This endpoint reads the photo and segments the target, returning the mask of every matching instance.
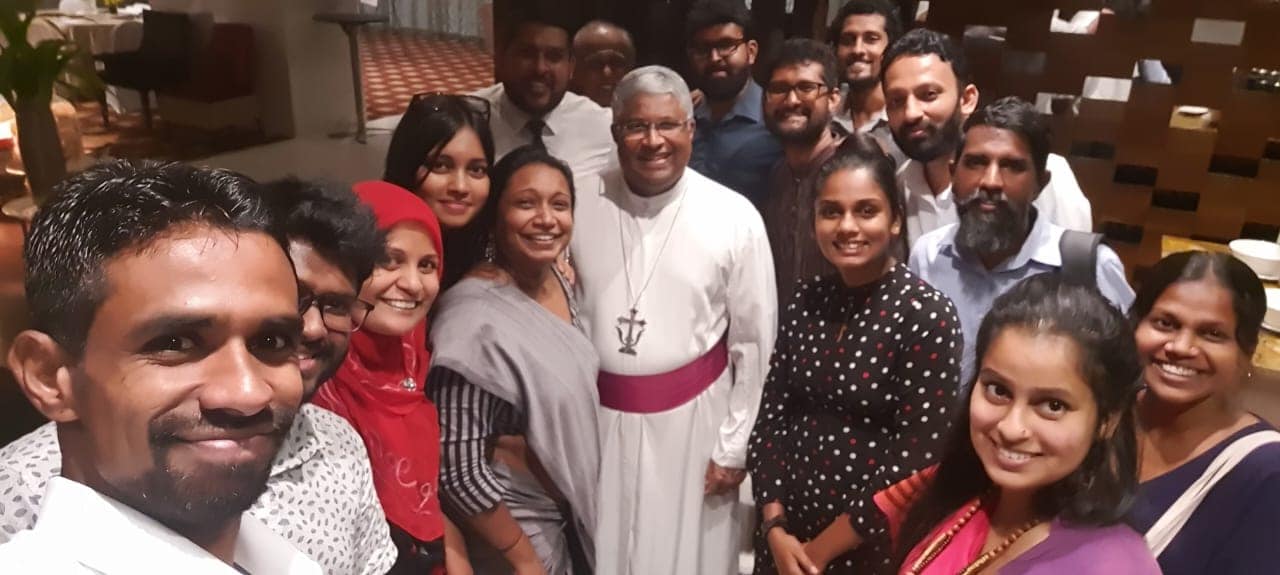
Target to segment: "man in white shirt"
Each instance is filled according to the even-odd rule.
[[[371,215],[345,186],[289,180],[272,183],[266,196],[287,237],[305,309],[301,311],[304,324],[299,358],[304,387],[304,403],[274,461],[265,492],[248,511],[321,564],[328,575],[384,575],[394,563],[398,555],[373,486],[367,453],[358,434],[339,416],[306,403],[319,385],[330,378],[344,359],[352,329],[365,309],[356,301],[357,291],[384,250]],[[0,507],[0,544],[33,525],[41,514],[37,502],[50,480],[61,472],[61,451],[58,444],[55,424],[51,422],[0,449],[0,492],[10,498],[10,503]]]
[[[519,146],[531,144],[543,146],[553,155],[565,161],[577,178],[599,172],[615,160],[614,145],[609,132],[610,112],[586,97],[567,91],[574,66],[568,31],[556,25],[534,19],[523,19],[511,25],[509,31],[499,43],[496,73],[499,83],[474,93],[490,102],[490,123],[497,160]]]
[[[744,478],[747,443],[756,416],[776,332],[776,288],[770,249],[761,217],[746,198],[687,167],[692,150],[693,108],[687,85],[673,70],[653,65],[632,71],[618,84],[613,109],[620,168],[579,182],[573,244],[583,322],[600,356],[601,470],[596,549],[596,572],[615,574],[730,575],[737,572],[737,487]]]
[[[906,34],[889,48],[884,57],[883,84],[890,128],[895,142],[908,159],[899,167],[898,180],[904,196],[908,242],[913,243],[928,232],[958,221],[951,185],[951,164],[959,146],[964,121],[976,108],[979,98],[978,88],[970,82],[964,54],[945,34],[927,29],[916,29]],[[1053,223],[1072,229],[1092,231],[1091,208],[1064,158],[1050,153],[1047,168],[1054,175],[1035,202],[1035,206]]]
[[[49,481],[35,526],[0,547],[0,572],[56,574],[241,573],[320,574],[322,568],[245,512],[265,488],[272,461],[291,426],[304,390],[296,355],[302,327],[298,312],[298,290],[284,239],[251,181],[232,173],[179,165],[117,161],[96,167],[65,180],[35,218],[25,247],[26,291],[33,327],[15,336],[9,355],[9,366],[30,402],[55,424],[62,455],[61,475]]]

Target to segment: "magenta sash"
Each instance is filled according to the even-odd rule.
[[[722,336],[721,340],[708,352],[686,365],[664,373],[650,375],[628,376],[599,371],[597,383],[601,404],[616,411],[645,414],[663,412],[680,406],[695,398],[713,384],[728,366],[727,337]]]

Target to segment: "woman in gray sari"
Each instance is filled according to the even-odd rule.
[[[566,165],[540,149],[525,146],[507,155],[492,171],[494,196],[480,217],[491,224],[494,248],[492,262],[480,264],[440,298],[430,335],[433,352],[427,387],[439,411],[442,440],[441,495],[445,510],[463,528],[472,565],[476,574],[505,573],[561,575],[591,573],[599,453],[596,417],[598,357],[578,324],[572,291],[554,265],[572,237],[574,196],[571,173]]]

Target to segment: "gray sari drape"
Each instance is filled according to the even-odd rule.
[[[472,384],[517,408],[527,423],[523,436],[559,492],[564,496],[574,517],[568,518],[534,478],[526,477],[495,461],[490,465],[506,490],[503,501],[533,543],[545,565],[564,566],[567,573],[570,561],[565,530],[571,520],[587,558],[594,557],[593,536],[596,524],[596,493],[599,464],[597,413],[599,400],[596,385],[598,359],[591,342],[574,326],[560,319],[519,290],[515,285],[470,277],[456,284],[441,297],[431,325],[432,365],[453,370]],[[478,574],[488,555],[498,551],[469,543]]]

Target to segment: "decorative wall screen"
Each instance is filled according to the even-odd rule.
[[[1098,14],[1104,3],[1097,0],[935,0],[929,4],[926,26],[963,38],[972,73],[984,103],[1003,95],[1017,95],[1053,113],[1054,151],[1067,157],[1093,206],[1095,230],[1104,232],[1135,277],[1159,258],[1161,235],[1174,234],[1225,242],[1242,236],[1276,240],[1280,231],[1280,0],[1148,0],[1114,14]],[[1059,29],[1075,28],[1074,33],[1049,31],[1056,17]]]

